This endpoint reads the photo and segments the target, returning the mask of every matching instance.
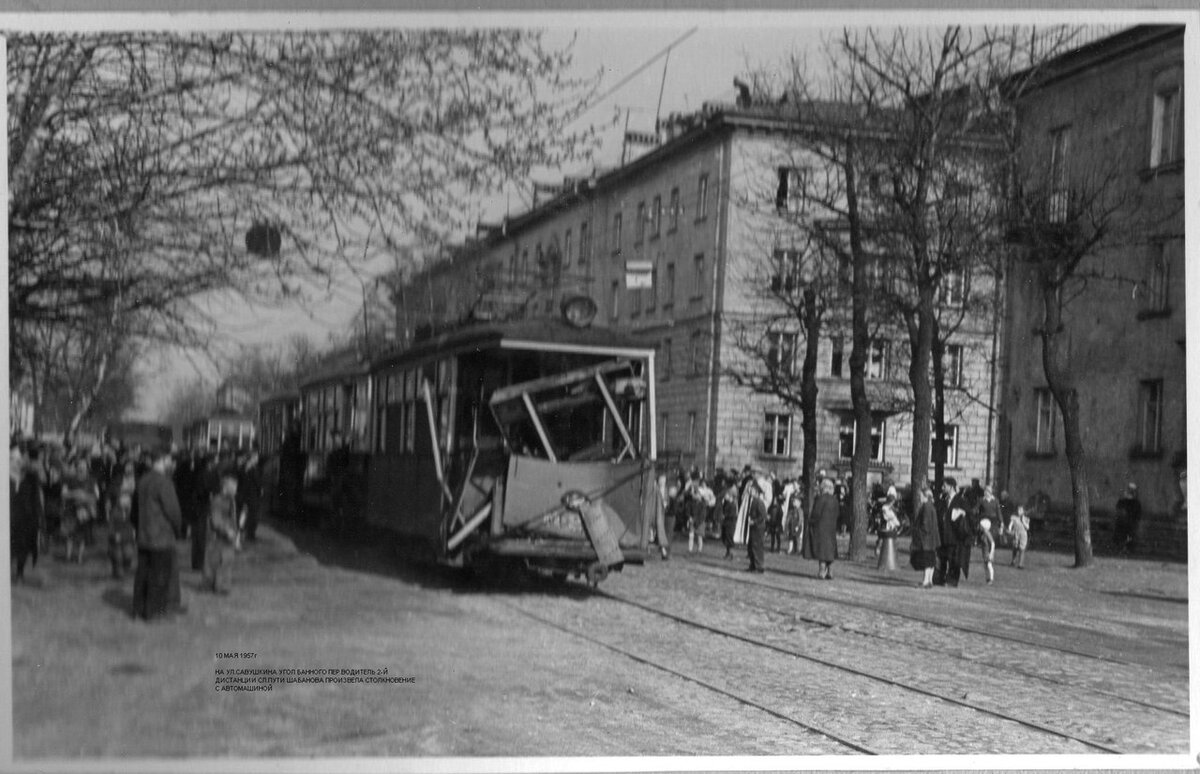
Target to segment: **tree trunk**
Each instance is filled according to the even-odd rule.
[[[867,307],[870,302],[867,273],[868,256],[862,240],[862,231],[856,187],[856,157],[854,139],[848,138],[846,148],[845,170],[847,207],[852,268],[852,350],[849,361],[852,405],[855,418],[856,434],[851,467],[852,474],[851,499],[853,513],[848,558],[853,562],[861,559],[866,542],[867,514],[867,480],[871,449],[871,410],[865,384],[865,373],[870,344],[867,320]]]
[[[946,343],[942,340],[936,316],[933,320],[933,329],[931,358],[933,370],[933,422],[932,427],[934,436],[941,441],[945,441],[945,378],[943,357]],[[941,453],[935,456],[934,475],[934,491],[940,491],[945,477],[945,465],[946,457],[943,444]]]
[[[101,357],[96,369],[95,378],[88,389],[80,390],[76,403],[77,407],[70,420],[67,433],[74,438],[83,420],[88,414],[95,398],[104,385],[107,368],[110,358],[110,353],[105,352]]]
[[[1041,333],[1043,348],[1043,365],[1048,386],[1060,410],[1063,422],[1065,451],[1071,477],[1075,533],[1074,548],[1076,568],[1089,567],[1093,561],[1092,545],[1090,533],[1090,508],[1087,471],[1080,422],[1079,394],[1070,370],[1070,354],[1061,312],[1061,286],[1044,272],[1041,278],[1045,320]]]
[[[927,478],[930,455],[930,438],[928,432],[922,432],[920,428],[932,428],[932,397],[930,379],[930,366],[936,318],[932,310],[933,290],[928,288],[919,289],[918,308],[908,326],[912,356],[909,367],[909,380],[913,395],[913,428],[910,464],[912,486],[910,512],[914,514],[918,511],[918,494],[921,482]]]
[[[820,320],[815,289],[808,287],[804,291],[805,356],[803,360],[801,382],[801,403],[803,443],[801,476],[804,489],[803,507],[805,516],[811,513],[813,502],[815,498],[814,482],[817,456],[817,407],[818,387],[816,377],[820,338]]]

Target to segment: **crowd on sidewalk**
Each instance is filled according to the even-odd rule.
[[[817,562],[817,578],[833,580],[833,566],[839,555],[837,536],[849,532],[853,518],[851,477],[837,478],[820,469],[815,476],[813,500],[806,513],[804,485],[798,477],[782,477],[747,466],[716,471],[710,478],[695,468],[659,477],[660,512],[658,545],[663,559],[668,559],[672,537],[686,538],[688,553],[703,552],[705,538],[721,540],[725,559],[733,560],[735,546],[745,544],[749,572],[763,572],[765,551],[800,556]],[[997,495],[992,486],[973,479],[969,487],[960,488],[955,477],[945,477],[940,492],[924,481],[917,490],[915,514],[908,515],[909,491],[883,479],[868,488],[869,533],[875,535],[876,569],[894,568],[896,540],[909,537],[909,565],[921,574],[920,587],[955,586],[970,576],[972,554],[978,549],[983,568],[982,579],[989,585],[995,581],[994,564],[998,547],[1011,550],[1010,565],[1024,570],[1034,502],[1022,506],[1003,490]],[[1136,486],[1131,484],[1117,509],[1126,515],[1119,524],[1116,539],[1131,542],[1137,534]]]
[[[148,621],[185,613],[180,587],[179,542],[190,542],[191,569],[201,573],[203,589],[218,594],[230,593],[234,558],[244,543],[255,541],[262,496],[262,478],[258,450],[252,446],[235,451],[228,445],[213,444],[206,450],[181,451],[164,446],[145,449],[136,445],[97,443],[85,448],[15,439],[10,443],[10,518],[13,582],[26,582],[26,566],[36,567],[40,555],[56,554],[62,546],[61,560],[80,563],[103,535],[112,578],[122,580],[133,574],[132,615]]]

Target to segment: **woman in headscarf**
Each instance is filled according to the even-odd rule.
[[[924,589],[932,587],[934,570],[937,563],[937,552],[941,544],[938,518],[933,501],[932,489],[927,482],[921,482],[919,489],[919,506],[912,523],[912,532],[910,548],[910,563],[914,570],[923,571],[923,578],[919,586]]]
[[[832,580],[831,567],[837,556],[837,535],[839,512],[839,504],[834,492],[833,482],[827,478],[820,481],[820,494],[815,498],[804,536],[804,557],[819,561],[818,579]]]

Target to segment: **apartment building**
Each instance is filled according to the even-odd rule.
[[[1175,513],[1181,498],[1179,479],[1186,466],[1186,437],[1183,75],[1185,30],[1180,26],[1138,26],[1089,44],[1053,62],[1036,86],[1019,100],[1019,126],[1030,166],[1047,170],[1053,187],[1047,220],[1064,219],[1078,200],[1102,195],[1112,204],[1103,215],[1111,220],[1111,233],[1075,270],[1076,279],[1065,287],[1064,319],[1070,369],[1078,388],[1093,519],[1107,519],[1128,483],[1137,483],[1145,513],[1162,517]],[[1045,315],[1032,264],[1017,260],[1007,282],[1007,366],[1001,398],[1000,480],[1023,496],[1042,493],[1056,510],[1068,510],[1072,499],[1072,485],[1064,454],[1062,422],[1045,380],[1039,331]]]
[[[569,179],[554,197],[494,228],[441,263],[411,279],[404,292],[407,321],[416,313],[433,326],[474,317],[555,315],[562,300],[582,293],[595,301],[595,324],[630,334],[656,348],[659,456],[707,471],[749,464],[785,475],[798,475],[802,442],[800,411],[773,397],[739,385],[730,372],[745,356],[745,332],[772,302],[767,289],[778,266],[797,250],[796,209],[804,206],[797,184],[780,196],[789,178],[804,171],[794,163],[795,144],[778,112],[749,105],[710,104],[694,114],[669,118],[655,146],[620,167],[586,179]],[[995,348],[999,332],[994,314],[969,314],[950,340],[946,359],[951,386],[947,394],[946,472],[961,479],[990,478],[995,428],[988,402],[995,387]],[[905,331],[895,323],[876,324],[868,371],[875,412],[870,434],[872,479],[911,480],[910,455],[913,433],[907,375],[909,345]],[[850,335],[833,322],[820,336],[818,466],[846,473],[856,437],[849,396]],[[777,363],[798,375],[804,335],[786,328],[769,331]],[[949,281],[944,304],[965,304],[966,296]]]

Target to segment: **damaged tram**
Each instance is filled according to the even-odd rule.
[[[355,516],[375,526],[433,543],[439,561],[456,566],[476,566],[498,559],[512,559],[557,577],[580,576],[594,584],[626,562],[643,562],[655,513],[653,351],[622,340],[611,331],[575,327],[557,320],[477,324],[431,337],[403,351],[374,360],[369,371],[371,417],[362,478],[355,481],[366,489],[355,493]]]

